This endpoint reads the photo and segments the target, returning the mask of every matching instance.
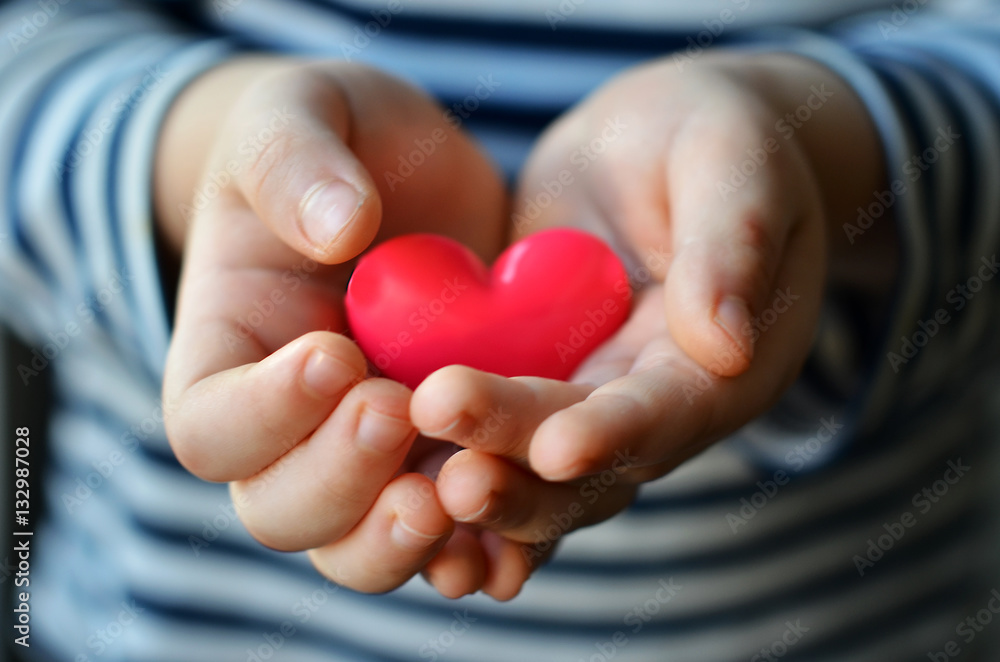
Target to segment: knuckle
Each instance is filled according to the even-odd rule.
[[[762,214],[755,209],[746,214],[741,225],[741,242],[756,254],[766,264],[772,264],[777,257],[779,252],[777,244],[770,230],[762,219]]]
[[[271,140],[261,144],[259,149],[254,149],[248,165],[241,178],[245,194],[252,200],[259,200],[267,196],[269,192],[283,189],[282,183],[289,175],[289,166],[297,151],[296,138],[285,129],[278,129]]]
[[[740,233],[738,237],[740,255],[736,258],[743,263],[743,276],[751,287],[750,291],[757,293],[765,292],[769,288],[780,253],[781,248],[770,230],[761,219],[760,213],[755,212],[749,212],[740,227]]]

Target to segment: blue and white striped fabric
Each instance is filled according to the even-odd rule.
[[[25,382],[52,365],[57,391],[51,430],[50,519],[36,537],[32,608],[37,659],[240,662],[274,660],[634,661],[841,660],[996,660],[1000,622],[983,622],[1000,603],[988,540],[997,515],[984,504],[993,487],[984,380],[996,363],[997,287],[975,280],[991,274],[1000,240],[1000,18],[993,3],[857,0],[826,4],[797,0],[503,0],[229,0],[147,3],[35,0],[0,5],[5,46],[0,52],[0,280],[2,320],[37,349],[36,362],[15,368]],[[542,126],[615,73],[651,57],[688,57],[702,48],[737,43],[743,48],[781,50],[819,59],[849,81],[865,101],[882,137],[904,257],[890,316],[873,332],[860,306],[830,303],[810,367],[773,413],[644,489],[634,506],[609,522],[573,534],[513,603],[498,604],[479,595],[446,602],[418,579],[385,596],[362,596],[324,581],[301,555],[273,553],[254,542],[234,517],[226,488],[193,479],[174,459],[163,433],[159,389],[170,328],[155,254],[150,181],[158,128],[173,98],[196,76],[241,50],[256,49],[345,57],[373,63],[431,90],[446,105],[463,102],[484,75],[501,83],[465,123],[513,176]],[[952,317],[913,359],[889,360],[920,328],[942,308]],[[874,193],[864,213],[881,218],[887,192]],[[843,373],[857,377],[849,390],[838,385]]]

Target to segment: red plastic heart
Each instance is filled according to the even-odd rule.
[[[349,326],[362,351],[382,373],[413,388],[438,368],[457,363],[505,376],[537,376],[566,380],[590,352],[614,333],[628,316],[632,291],[620,260],[603,241],[582,231],[562,227],[533,234],[508,248],[489,270],[470,249],[449,238],[427,234],[406,235],[384,242],[362,257],[348,285],[345,304]]]

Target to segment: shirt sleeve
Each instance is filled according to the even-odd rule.
[[[0,146],[0,320],[35,347],[33,365],[19,367],[25,382],[71,342],[97,343],[151,374],[160,375],[169,333],[156,259],[152,195],[152,171],[159,126],[174,97],[195,77],[234,54],[234,44],[198,31],[157,10],[162,6],[182,4],[37,0],[0,5],[0,26],[5,43],[0,53]]]
[[[997,360],[995,331],[1000,321],[1000,288],[996,282],[1000,264],[1000,17],[994,5],[975,16],[955,16],[904,3],[891,12],[860,17],[829,32],[785,31],[763,35],[750,48],[793,53],[822,62],[848,82],[864,102],[880,134],[888,170],[885,190],[876,191],[841,227],[851,245],[864,242],[866,232],[878,223],[896,223],[901,258],[894,299],[881,327],[874,335],[859,334],[848,306],[826,302],[818,347],[805,374],[772,413],[746,428],[740,439],[769,466],[787,466],[799,456],[792,449],[806,438],[814,443],[814,468],[849,450],[858,438],[870,444],[902,421],[910,421],[969,392]],[[862,385],[838,396],[825,377],[844,368],[836,363],[852,362]],[[843,338],[853,328],[853,339]]]

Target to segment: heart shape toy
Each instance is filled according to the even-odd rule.
[[[536,376],[566,380],[585,357],[619,328],[628,316],[632,292],[623,265],[610,248],[595,236],[574,229],[558,228],[531,235],[508,248],[489,270],[470,249],[449,238],[428,234],[399,236],[378,246],[361,258],[348,285],[345,301],[348,324],[362,351],[383,374],[413,388],[432,372],[447,365],[459,364],[506,376]]]

